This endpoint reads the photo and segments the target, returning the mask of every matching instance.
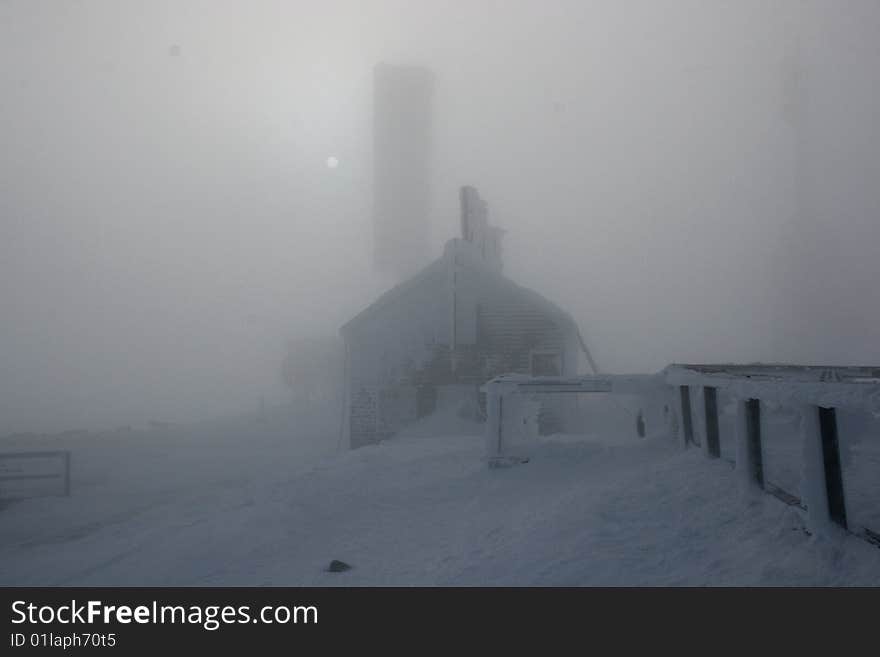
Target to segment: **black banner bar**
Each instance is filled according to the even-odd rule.
[[[3,655],[99,651],[103,654],[212,654],[213,649],[223,654],[261,654],[273,648],[292,652],[306,648],[334,655],[336,650],[405,647],[413,654],[445,646],[460,649],[478,639],[489,640],[496,651],[503,646],[519,647],[527,637],[549,645],[579,645],[598,649],[610,639],[616,649],[635,644],[657,652],[673,645],[680,647],[690,631],[679,622],[683,614],[693,626],[728,638],[731,628],[712,612],[726,599],[737,608],[748,609],[748,641],[755,641],[755,631],[807,626],[809,617],[820,612],[826,627],[829,619],[826,609],[840,610],[841,618],[853,624],[876,607],[876,589],[799,589],[512,588],[1,588],[5,634],[1,638]],[[163,608],[177,610],[161,615]]]

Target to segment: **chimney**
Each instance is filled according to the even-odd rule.
[[[502,265],[501,254],[501,240],[505,231],[488,223],[488,205],[480,196],[476,188],[472,186],[463,186],[460,190],[461,223],[462,237],[464,241],[473,245],[471,252],[478,254],[480,258],[488,264],[500,270]]]

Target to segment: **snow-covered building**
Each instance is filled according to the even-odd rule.
[[[475,409],[480,403],[479,387],[493,377],[509,372],[536,375],[572,375],[595,369],[572,316],[539,294],[515,283],[502,274],[501,246],[502,230],[489,224],[487,207],[473,187],[461,189],[461,237],[447,241],[443,255],[409,279],[392,288],[340,329],[345,343],[345,367],[344,434],[351,449],[382,440],[435,409],[438,398],[447,398],[450,392],[472,401]],[[552,422],[551,413],[544,417],[545,430]]]

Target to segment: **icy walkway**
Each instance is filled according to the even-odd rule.
[[[100,483],[67,499],[34,499],[0,510],[0,582],[4,585],[802,585],[880,585],[880,551],[856,539],[820,540],[804,535],[790,509],[768,496],[749,506],[739,498],[730,466],[708,461],[694,451],[684,453],[664,441],[610,441],[579,436],[547,439],[529,464],[489,472],[481,461],[482,443],[477,435],[402,439],[297,465],[263,453],[259,469],[244,457],[236,468],[233,456],[193,485],[131,487],[122,480]],[[354,565],[347,573],[327,573],[322,569],[334,558]],[[185,471],[170,469],[164,477],[182,477]]]

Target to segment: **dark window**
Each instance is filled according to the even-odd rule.
[[[559,353],[533,353],[531,359],[531,376],[559,376],[561,372]]]

